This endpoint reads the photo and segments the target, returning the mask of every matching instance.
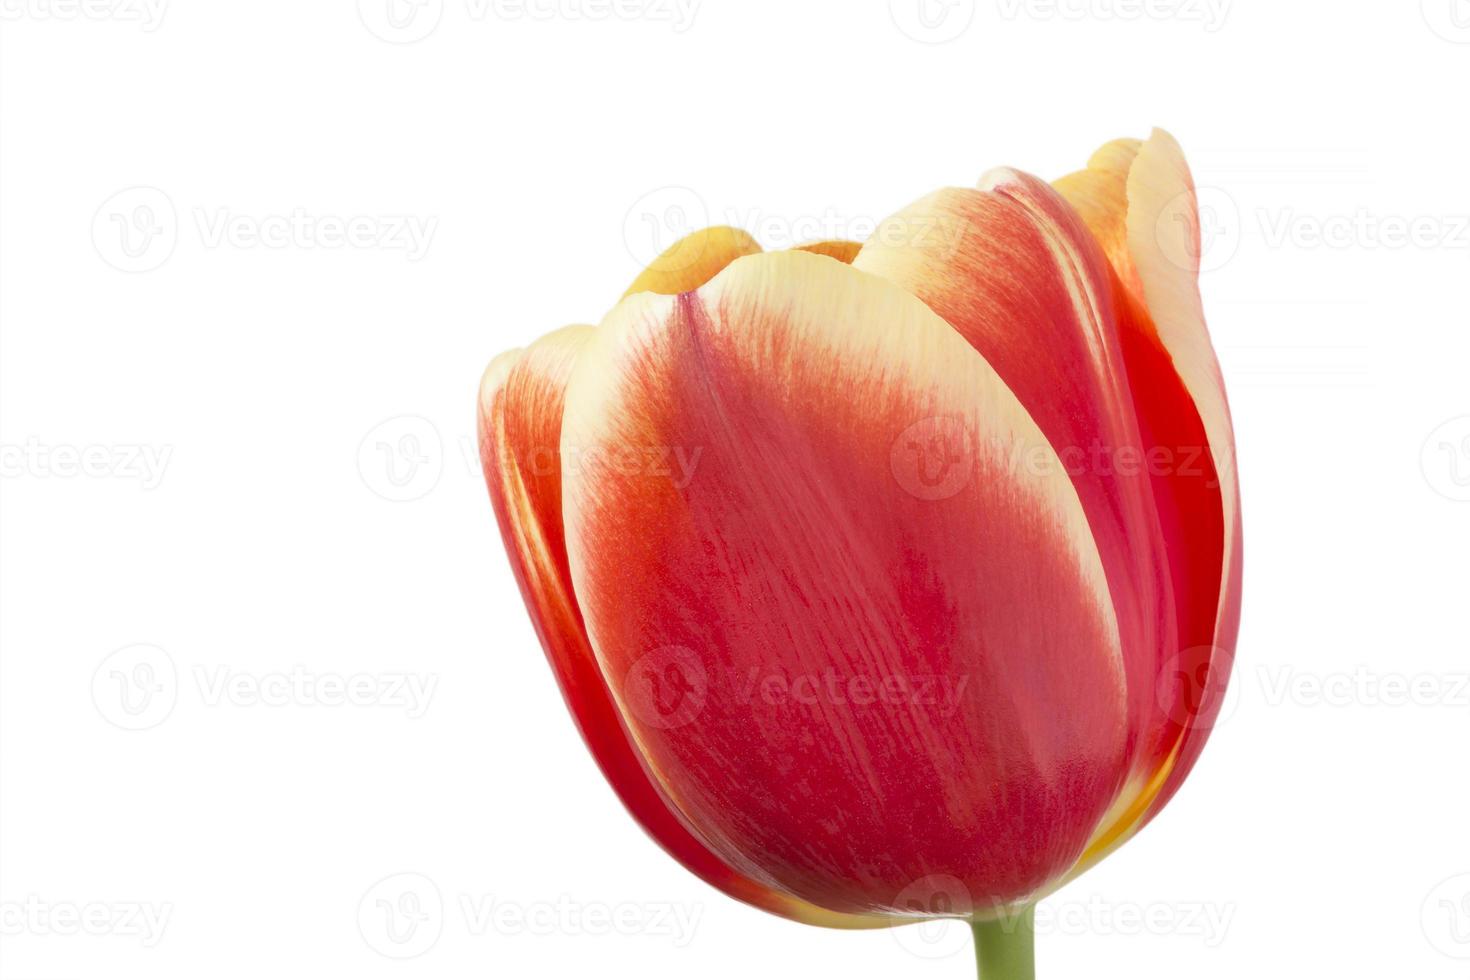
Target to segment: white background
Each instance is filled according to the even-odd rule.
[[[567,322],[597,320],[651,255],[689,225],[742,223],[773,248],[825,234],[854,234],[926,191],[1010,164],[1050,178],[1079,167],[1101,141],[1167,126],[1189,153],[1205,208],[1205,302],[1235,411],[1246,527],[1245,610],[1231,703],[1190,783],[1145,834],[1043,905],[1039,953],[1042,977],[1470,976],[1467,592],[1470,588],[1470,313],[1470,138],[1462,106],[1470,69],[1470,6],[1462,0],[1315,2],[965,0],[826,2],[624,1],[617,7],[426,0],[419,8],[354,3],[4,0],[0,47],[0,314],[3,318],[0,735],[0,974],[7,978],[719,976],[968,977],[973,969],[961,931],[844,933],[795,925],[728,901],[666,858],[620,810],[568,720],[507,568],[471,443],[476,382],[489,357]],[[328,704],[309,683],[365,685],[347,704]],[[387,932],[385,907],[412,914],[417,928]]]

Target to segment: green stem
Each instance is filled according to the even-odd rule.
[[[995,920],[971,922],[975,938],[977,963],[980,980],[1035,980],[1034,939],[1034,907],[1028,907],[1024,912],[1005,914]]]

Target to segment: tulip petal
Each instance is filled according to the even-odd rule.
[[[1076,491],[1036,423],[977,351],[917,299],[885,280],[799,250],[738,259],[703,288],[677,297],[634,295],[615,308],[581,354],[568,387],[561,450],[585,462],[567,473],[563,502],[570,570],[593,648],[650,771],[696,833],[732,868],[771,887],[839,913],[913,916],[905,895],[932,876],[951,876],[968,895],[946,907],[957,914],[1031,898],[1072,865],[1118,790],[1127,737],[1123,661],[1105,572]]]
[[[1170,798],[1194,763],[1218,712],[1231,665],[1239,621],[1241,557],[1241,530],[1233,429],[1222,376],[1206,327],[1197,283],[1200,227],[1195,188],[1181,149],[1173,137],[1159,129],[1143,145],[1128,176],[1128,241],[1150,316],[1199,412],[1219,479],[1224,532],[1212,660],[1207,664],[1211,677],[1200,678],[1206,710],[1192,719],[1181,743],[1177,759],[1153,812]]]
[[[1132,294],[1141,298],[1142,290],[1128,250],[1126,220],[1127,212],[1127,175],[1142,143],[1135,139],[1119,139],[1107,143],[1093,154],[1086,169],[1057,179],[1053,185],[1079,214],[1099,244],[1112,267]]]
[[[734,897],[777,914],[821,925],[870,926],[887,923],[840,918],[779,894],[733,871],[690,834],[650,779],[628,737],[590,648],[569,575],[562,523],[562,466],[560,435],[565,384],[574,363],[594,331],[588,326],[571,326],[545,336],[523,351],[514,351],[496,358],[485,373],[479,395],[479,438],[482,461],[496,516],[526,605],[567,704],[595,760],[629,812],[666,851],[707,882]]]
[[[1108,574],[1128,670],[1129,720],[1129,784],[1142,785],[1164,762],[1177,739],[1161,732],[1155,686],[1163,648],[1171,646],[1176,629],[1167,550],[1156,508],[1147,455],[1135,412],[1115,315],[1109,266],[1076,214],[1044,181],[1004,168],[988,174],[979,189],[945,189],[929,195],[887,219],[870,238],[853,265],[883,276],[922,299],[980,352],[1015,393],[1061,456],[1083,505]]]
[[[646,291],[661,294],[672,295],[697,288],[712,278],[734,259],[762,251],[754,238],[742,229],[726,226],[713,226],[686,235],[664,250],[631,284],[624,296]]]
[[[1197,757],[1219,711],[1232,662],[1239,619],[1241,566],[1241,528],[1232,426],[1222,378],[1205,325],[1198,289],[1199,219],[1194,186],[1178,143],[1167,133],[1156,129],[1147,141],[1121,140],[1105,145],[1090,160],[1087,169],[1057,180],[1056,187],[1080,214],[1107,255],[1124,294],[1118,303],[1131,375],[1149,380],[1134,386],[1139,413],[1149,427],[1174,430],[1181,445],[1193,436],[1206,451],[1204,465],[1194,473],[1175,473],[1159,494],[1167,522],[1180,612],[1178,691],[1160,690],[1181,730],[1168,762],[1115,826],[1104,828],[1085,863],[1093,862],[1149,821],[1177,790]]]
[[[851,263],[862,248],[862,243],[843,239],[825,239],[794,246],[795,249],[825,255],[847,264]]]
[[[1224,534],[1220,484],[1205,430],[1191,397],[1152,330],[1147,313],[1115,279],[1123,355],[1134,383],[1133,396],[1146,446],[1166,448],[1168,465],[1151,473],[1176,604],[1177,633],[1160,651],[1153,694],[1149,742],[1158,750],[1136,769],[1071,877],[1079,874],[1136,833],[1167,801],[1166,786],[1176,787],[1188,769],[1179,769],[1180,746],[1191,731],[1206,731],[1218,708],[1219,678],[1211,674],[1221,653],[1216,644],[1216,609]]]

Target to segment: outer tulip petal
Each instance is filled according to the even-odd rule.
[[[898,212],[875,231],[853,265],[883,276],[916,295],[943,317],[994,366],[1058,451],[1074,483],[1097,541],[1114,598],[1127,666],[1130,746],[1128,783],[1136,792],[1162,765],[1178,739],[1163,734],[1155,688],[1163,648],[1172,647],[1176,629],[1168,557],[1120,343],[1108,263],[1073,210],[1044,182],[1011,169],[989,173],[978,190],[943,189]],[[904,229],[963,228],[961,235],[909,235]]]
[[[712,278],[734,259],[762,251],[754,238],[742,229],[726,226],[714,226],[694,232],[680,239],[664,251],[641,273],[624,294],[625,296],[644,291],[671,295],[697,288]]]
[[[1147,141],[1116,140],[1094,154],[1086,170],[1059,179],[1055,186],[1077,209],[1108,256],[1122,289],[1119,312],[1139,414],[1147,426],[1174,432],[1175,445],[1185,445],[1192,434],[1208,452],[1202,466],[1191,472],[1176,471],[1156,483],[1169,538],[1180,612],[1176,692],[1161,685],[1161,699],[1173,699],[1172,717],[1180,731],[1172,757],[1115,827],[1105,827],[1085,863],[1093,862],[1144,824],[1169,800],[1190,770],[1218,713],[1231,666],[1239,619],[1241,564],[1241,529],[1232,426],[1220,371],[1206,330],[1197,287],[1199,223],[1193,183],[1178,144],[1166,133],[1157,129]]]
[[[1161,748],[1162,757],[1150,759],[1148,768],[1131,779],[1072,876],[1080,873],[1127,840],[1157,812],[1188,770],[1179,768],[1180,747],[1190,731],[1205,731],[1218,709],[1220,679],[1212,674],[1221,651],[1216,647],[1216,602],[1224,540],[1220,484],[1201,419],[1187,390],[1175,372],[1172,360],[1148,327],[1148,315],[1119,282],[1115,292],[1122,329],[1122,349],[1132,377],[1140,379],[1132,388],[1145,446],[1166,449],[1165,465],[1151,471],[1177,607],[1177,634],[1162,648],[1153,695],[1155,709],[1150,724],[1150,743]]]
[[[590,649],[569,576],[562,521],[562,461],[559,447],[564,389],[572,366],[594,331],[589,326],[571,326],[545,336],[525,350],[503,354],[487,368],[480,391],[479,434],[481,456],[495,512],[523,598],[572,715],[596,761],[626,807],[645,830],[674,857],[707,882],[738,899],[784,916],[824,925],[864,926],[887,923],[840,918],[777,893],[733,871],[687,831],[645,770],[620,721],[620,717]]]
[[[933,876],[952,876],[970,893],[945,911],[962,914],[1031,898],[1073,864],[1118,789],[1127,736],[1122,656],[1106,576],[1077,494],[1043,434],[984,358],[921,302],[889,282],[815,255],[791,251],[742,258],[698,291],[676,297],[634,296],[617,306],[582,353],[568,387],[562,452],[607,462],[568,472],[563,501],[571,574],[596,655],[651,772],[700,838],[745,876],[835,912],[914,916],[905,896]],[[690,475],[637,465],[651,449],[698,460]]]
[[[1178,757],[1153,812],[1170,798],[1192,766],[1214,721],[1231,665],[1239,621],[1241,558],[1241,528],[1233,430],[1222,376],[1206,328],[1197,284],[1200,235],[1195,188],[1181,149],[1173,137],[1159,129],[1142,147],[1128,177],[1128,239],[1150,316],[1198,410],[1219,478],[1224,533],[1213,659],[1208,663],[1209,677],[1200,678],[1206,710],[1192,719],[1181,744]]]

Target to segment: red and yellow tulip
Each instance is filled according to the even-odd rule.
[[[1161,810],[1191,769],[1211,728],[1232,659],[1239,613],[1241,537],[1231,420],[1196,286],[1199,227],[1192,181],[1177,142],[1157,130],[1148,140],[1115,140],[1054,185],[1013,170],[991,171],[976,189],[937,190],[884,221],[866,243],[829,242],[767,253],[745,232],[717,227],[686,237],[653,263],[598,326],[568,326],[493,361],[480,387],[480,448],[495,513],[527,606],[573,716],[604,773],[635,819],[674,857],[724,893],[786,917],[829,926],[884,926],[942,914],[990,924],[1022,911],[1120,845]]]

